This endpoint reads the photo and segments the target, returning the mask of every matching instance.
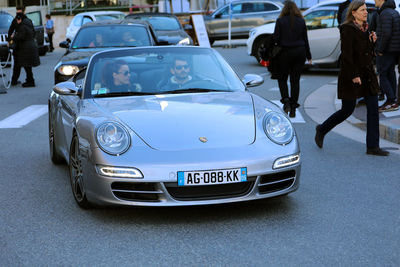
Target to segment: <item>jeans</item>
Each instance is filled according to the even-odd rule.
[[[366,102],[367,112],[367,133],[366,138],[367,148],[379,148],[379,121],[378,102],[378,98],[375,94],[375,96],[368,96],[364,97]],[[353,112],[355,108],[356,104],[356,100],[346,100],[342,99],[342,108],[333,114],[326,120],[322,123],[319,129],[322,134],[326,134],[336,126],[348,118]]]
[[[396,100],[396,76],[395,72],[396,58],[397,58],[395,54],[390,52],[386,52],[381,56],[378,55],[376,59],[377,68],[379,76],[380,86],[386,96],[388,102],[393,104]]]
[[[279,58],[279,77],[278,82],[281,95],[281,101],[283,104],[285,100],[289,99],[291,106],[297,107],[298,105],[299,94],[300,86],[300,79],[301,73],[305,63],[306,57],[306,50],[304,46],[299,47],[295,47],[291,48],[287,47],[283,48],[283,49]],[[291,86],[290,94],[290,98],[289,95],[287,81],[289,74],[290,76],[290,88]]]

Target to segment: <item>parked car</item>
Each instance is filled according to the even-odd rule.
[[[253,28],[275,20],[279,15],[283,6],[281,2],[265,0],[242,0],[240,1],[235,1],[231,2],[232,17],[231,22],[231,38],[233,39],[248,38],[249,31]],[[219,8],[209,15],[204,15],[204,20],[211,45],[215,40],[228,39],[228,25],[230,16],[229,13],[229,9],[230,3]]]
[[[191,37],[187,34],[176,16],[172,14],[166,13],[133,13],[126,16],[127,19],[137,19],[147,21],[151,24],[159,40],[167,41],[169,45],[193,45],[193,41]]]
[[[188,46],[154,46],[103,51],[93,55],[86,70],[79,72],[72,80],[55,85],[48,101],[49,111],[49,134],[50,156],[54,163],[67,162],[73,195],[78,205],[83,208],[96,204],[151,206],[178,206],[228,203],[259,199],[285,195],[298,189],[301,166],[299,144],[293,127],[289,119],[278,106],[248,91],[245,87],[258,86],[264,81],[260,75],[245,75],[242,82],[223,57],[211,48]],[[129,66],[129,71],[135,74],[140,85],[119,92],[111,88],[103,81],[105,65],[122,60]],[[156,85],[171,75],[170,69],[177,58],[187,60],[192,79],[179,89],[165,88]]]
[[[59,46],[67,49],[65,54],[59,60],[54,69],[54,82],[58,83],[69,79],[82,69],[86,67],[92,55],[102,50],[125,47],[146,46],[151,46],[159,44],[154,32],[149,24],[143,21],[121,20],[108,20],[88,23],[82,26],[71,43],[67,40],[60,43]],[[124,40],[126,35],[130,35],[132,40]]]
[[[45,42],[45,34],[44,27],[42,21],[41,12],[39,11],[27,12],[26,15],[27,17],[32,20],[35,30],[35,37],[38,47],[39,55],[45,55],[49,48],[49,44]],[[4,11],[0,11],[0,59],[2,62],[7,60],[9,50],[7,45],[8,41],[8,31],[14,17],[10,14]]]
[[[340,53],[340,36],[337,18],[338,4],[343,1],[327,1],[325,6],[323,3],[318,4],[318,7],[312,7],[303,13],[308,31],[308,36],[312,57],[313,65],[317,67],[337,67]],[[261,54],[264,50],[269,48],[265,46],[269,38],[272,38],[275,26],[275,21],[255,28],[251,30],[247,42],[247,51],[248,55],[254,56],[259,63],[261,59]],[[374,1],[368,0],[366,3],[370,14],[368,19],[375,10]]]
[[[10,26],[13,19],[13,16],[6,12],[2,11],[0,11],[0,61],[2,62],[6,62],[9,54],[8,41],[8,30]]]
[[[76,15],[74,17],[67,28],[66,33],[66,39],[70,41],[72,41],[81,26],[89,22],[108,20],[114,20],[112,19],[120,20],[124,18],[125,17],[125,13],[118,11],[93,11],[91,12],[83,12]]]

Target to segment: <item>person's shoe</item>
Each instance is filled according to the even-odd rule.
[[[323,134],[320,130],[320,125],[317,125],[316,127],[315,142],[319,148],[322,148],[323,147],[323,143],[325,134]]]
[[[19,81],[11,81],[11,86],[15,86],[19,84],[21,84],[21,82]]]
[[[399,104],[395,103],[391,103],[387,101],[384,104],[378,108],[379,112],[385,112],[394,111],[399,109]]]
[[[291,110],[290,102],[289,99],[284,99],[283,102],[284,106],[283,104],[283,109],[286,114],[288,114]]]
[[[367,148],[367,150],[366,154],[378,156],[388,156],[389,154],[389,152],[381,149],[381,148],[377,147],[379,148]]]
[[[292,107],[290,108],[289,117],[292,118],[296,117],[296,108],[294,107]]]
[[[33,82],[26,82],[22,84],[22,87],[35,87],[35,83]]]

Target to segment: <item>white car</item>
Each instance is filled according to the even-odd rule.
[[[120,19],[124,19],[126,15],[125,13],[118,11],[94,11],[92,12],[85,12],[75,15],[71,22],[66,31],[66,40],[70,42],[72,41],[80,27],[85,24],[89,22],[105,20]]]
[[[336,0],[331,1],[326,1],[316,5],[308,9],[303,13],[308,31],[308,36],[313,63],[316,67],[337,67],[340,53],[340,35],[338,27],[337,17],[338,5],[344,1]],[[275,26],[275,23],[270,23],[252,29],[249,34],[249,37],[247,41],[247,51],[248,55],[254,56],[259,63],[261,59],[261,53],[264,49],[264,45],[273,34]],[[367,0],[367,6],[370,12],[374,10],[375,1]]]

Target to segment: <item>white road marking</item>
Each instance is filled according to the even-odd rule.
[[[20,128],[28,124],[32,121],[47,113],[48,109],[47,105],[31,105],[16,113],[8,117],[1,121],[0,122],[0,128]]]
[[[292,118],[288,118],[290,119],[292,123],[305,123],[305,121],[300,112],[298,108],[296,112],[296,117]],[[271,100],[272,102],[276,104],[282,109],[283,109],[283,104],[279,101],[281,100]]]
[[[390,117],[399,116],[400,114],[400,108],[399,110],[387,112],[383,112],[380,114],[382,114],[386,117]]]
[[[279,87],[273,87],[268,90],[270,91],[279,91]]]

